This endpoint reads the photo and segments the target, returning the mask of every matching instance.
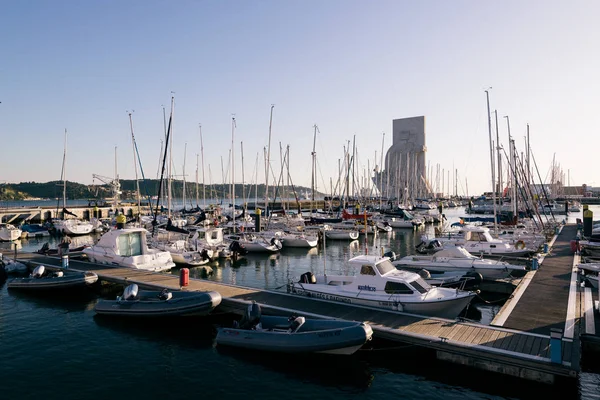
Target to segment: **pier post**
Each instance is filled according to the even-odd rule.
[[[255,232],[260,232],[261,230],[261,209],[259,208],[257,208],[255,214]]]
[[[563,331],[558,328],[551,328],[550,351],[550,358],[552,363],[562,364],[562,341]]]
[[[589,207],[587,204],[583,205],[584,209],[583,214],[583,233],[584,237],[590,237],[592,234],[593,217],[593,213],[589,208]]]

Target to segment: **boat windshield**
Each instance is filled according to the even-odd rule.
[[[431,287],[426,281],[419,277],[419,278],[414,281],[410,282],[410,286],[411,284],[416,290],[422,294],[427,293],[431,288]]]
[[[377,269],[381,275],[384,275],[391,271],[395,271],[397,270],[395,266],[388,260],[384,260],[376,264]]]

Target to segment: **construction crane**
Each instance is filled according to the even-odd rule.
[[[119,203],[119,197],[122,192],[120,189],[121,187],[118,178],[112,178],[96,174],[93,174],[93,186],[96,179],[102,182],[107,185],[109,185],[111,189],[111,193],[112,197],[110,199],[114,208],[116,209]]]

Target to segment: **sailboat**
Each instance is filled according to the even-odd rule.
[[[63,215],[63,219],[56,219],[52,221],[56,232],[68,235],[82,235],[89,234],[94,230],[94,226],[89,222],[74,218],[67,219],[67,215],[76,216],[74,213],[69,212],[66,208],[66,164],[67,142],[67,132],[65,128],[64,150],[63,155],[62,173],[63,187],[63,207],[62,211]]]

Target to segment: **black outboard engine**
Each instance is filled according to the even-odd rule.
[[[299,283],[310,284],[316,284],[316,278],[313,273],[309,271],[309,272],[304,273],[300,276],[300,280]]]
[[[159,293],[158,298],[161,300],[166,301],[171,299],[173,295],[172,294],[167,288],[165,288]]]
[[[397,257],[396,253],[392,251],[388,251],[383,254],[384,257],[388,257],[390,260],[391,261],[395,261]]]
[[[291,323],[290,324],[288,330],[289,333],[296,333],[305,322],[305,317],[299,316],[298,318],[294,315],[287,320]]]
[[[257,303],[253,301],[248,307],[244,315],[240,324],[240,328],[245,329],[255,329],[260,322],[261,315],[261,311],[260,307]]]

